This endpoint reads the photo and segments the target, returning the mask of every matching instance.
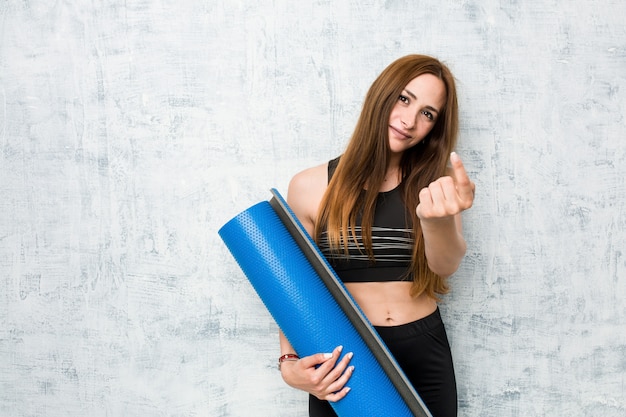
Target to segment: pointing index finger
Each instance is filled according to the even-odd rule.
[[[473,185],[464,167],[462,160],[456,152],[452,152],[450,156],[450,161],[453,169],[453,173],[454,179],[457,185],[457,188],[461,197],[466,197],[473,196]]]
[[[450,160],[453,170],[454,179],[457,184],[465,186],[470,184],[470,180],[465,169],[462,161],[459,156],[456,152],[452,152],[450,156]]]

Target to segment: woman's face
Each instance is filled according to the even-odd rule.
[[[414,146],[424,139],[433,128],[445,103],[446,93],[443,81],[432,74],[422,74],[409,82],[400,95],[391,112],[389,123],[389,143],[392,153],[399,154]]]

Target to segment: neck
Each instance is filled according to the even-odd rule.
[[[388,171],[393,169],[397,170],[399,169],[402,157],[402,153],[393,153],[389,156],[388,165]]]
[[[402,154],[392,154],[389,160],[385,176],[385,181],[395,180],[399,182],[401,181],[401,170],[400,166],[401,158]]]

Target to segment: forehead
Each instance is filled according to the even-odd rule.
[[[412,79],[405,87],[405,91],[412,93],[421,104],[432,106],[440,110],[444,105],[446,100],[446,90],[443,81],[439,78],[432,74],[422,74]]]

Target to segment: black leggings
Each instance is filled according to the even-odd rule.
[[[434,417],[457,417],[457,397],[456,384],[451,353],[445,329],[438,308],[434,313],[424,318],[411,323],[398,326],[386,327],[375,326],[375,328],[414,387]],[[327,401],[322,401],[311,395],[309,399],[309,417],[333,417],[337,416]]]

